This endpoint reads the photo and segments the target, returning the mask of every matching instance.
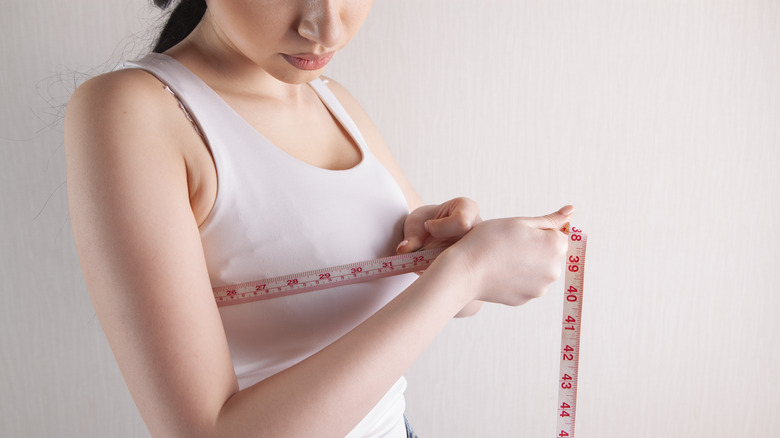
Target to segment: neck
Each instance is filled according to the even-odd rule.
[[[277,100],[281,102],[290,103],[300,102],[303,96],[305,83],[288,83],[277,79],[240,51],[214,23],[207,9],[202,20],[189,36],[165,53],[176,59],[192,71],[217,92],[228,94],[253,95],[260,98]]]

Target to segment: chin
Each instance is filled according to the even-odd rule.
[[[291,85],[307,83],[320,77],[324,69],[309,71],[305,71],[296,69],[293,71],[278,72],[278,74],[272,74],[278,80]]]

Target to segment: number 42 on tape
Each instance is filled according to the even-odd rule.
[[[314,291],[349,284],[357,283],[395,275],[425,270],[444,249],[438,248],[310,271],[233,285],[213,288],[214,296],[218,306],[224,306]],[[568,249],[566,257],[559,385],[558,390],[558,424],[556,437],[574,437],[577,392],[584,271],[587,236],[579,229],[572,227],[565,230],[568,234]]]

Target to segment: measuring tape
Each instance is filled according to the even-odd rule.
[[[315,270],[228,286],[218,287],[213,289],[216,302],[218,306],[224,306],[314,291],[344,285],[363,282],[396,275],[425,270],[445,248],[437,248],[371,260]]]
[[[233,285],[214,288],[213,293],[218,306],[226,306],[302,293],[351,284],[407,273],[424,271],[445,248],[437,248],[326,268]],[[558,437],[574,437],[576,406],[584,268],[587,237],[579,229],[572,227],[568,232],[568,250],[566,256],[566,265],[564,289],[564,299],[558,406]]]
[[[561,344],[561,352],[558,393],[558,406],[557,437],[574,437],[578,380],[578,368],[580,352],[580,339],[585,258],[587,237],[581,230],[571,226],[568,237],[569,243],[566,256]]]

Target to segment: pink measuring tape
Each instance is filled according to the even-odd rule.
[[[407,273],[424,271],[445,248],[438,248],[410,253],[293,274],[239,284],[214,288],[213,293],[218,306],[226,306],[308,292]],[[566,257],[559,385],[557,437],[574,437],[579,356],[585,255],[587,237],[579,229],[572,227],[568,231],[568,249]]]
[[[561,352],[558,394],[558,421],[556,437],[574,437],[578,380],[578,369],[580,353],[580,341],[585,258],[586,252],[587,236],[579,229],[571,227],[568,237],[568,249],[566,253],[563,311],[561,338]]]
[[[214,296],[218,306],[224,306],[314,291],[339,286],[367,281],[401,274],[425,270],[445,248],[437,248],[383,258],[320,269],[234,285],[219,287],[213,289]]]

